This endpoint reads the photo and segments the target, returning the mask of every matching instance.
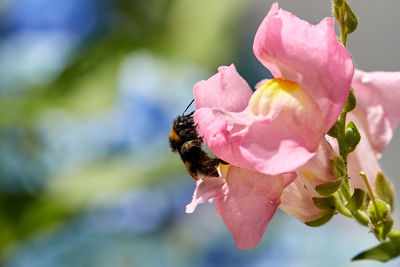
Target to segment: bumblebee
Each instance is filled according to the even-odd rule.
[[[169,142],[171,150],[178,153],[183,161],[188,172],[194,180],[198,180],[202,176],[215,177],[219,176],[217,168],[220,162],[223,163],[223,161],[217,158],[210,158],[202,148],[203,139],[199,135],[196,129],[196,126],[193,119],[193,112],[186,115],[183,115],[193,102],[193,99],[192,101],[181,115],[176,118],[173,122],[171,132],[169,138]]]

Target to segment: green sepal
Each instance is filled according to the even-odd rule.
[[[388,234],[392,229],[394,223],[393,219],[390,214],[389,212],[385,218],[384,217],[383,224],[383,230],[381,235],[384,241],[386,239]]]
[[[348,123],[345,130],[345,137],[346,149],[347,153],[354,151],[360,141],[361,137],[359,132],[355,124],[352,121]]]
[[[329,211],[326,213],[321,217],[315,220],[307,222],[305,224],[311,227],[318,227],[323,225],[329,221],[333,216],[335,212],[333,211]]]
[[[344,111],[349,112],[355,109],[357,101],[356,102],[356,98],[354,94],[353,88],[350,88],[349,94],[346,102],[344,107]]]
[[[338,178],[343,178],[346,173],[346,165],[342,157],[335,157],[330,160],[332,167],[332,171],[334,175]]]
[[[371,202],[368,208],[369,213],[371,220],[372,225],[370,227],[373,231],[375,235],[381,242],[385,240],[393,225],[393,220],[390,214],[390,207],[384,202],[380,200],[376,200],[376,204],[378,211],[376,210],[375,205]]]
[[[312,200],[315,206],[320,209],[322,210],[333,211],[335,210],[335,200],[333,196],[328,196],[330,197],[319,198],[321,197],[313,197]]]
[[[386,262],[390,260],[399,256],[400,254],[400,241],[398,240],[391,240],[386,242],[385,242],[375,247],[360,253],[353,258],[352,261],[359,260],[374,260],[384,262]]]
[[[335,138],[337,138],[338,134],[339,123],[337,120],[335,123],[330,129],[327,134],[332,137]]]
[[[354,212],[360,209],[364,203],[365,195],[367,194],[363,190],[356,188],[351,198],[346,205],[346,209],[347,207],[350,211]]]
[[[383,173],[382,172],[378,172],[376,176],[375,183],[375,190],[378,198],[389,204],[391,208],[391,212],[393,212],[394,206],[394,195],[393,186],[391,182],[387,180]]]
[[[358,25],[358,19],[354,12],[353,11],[347,3],[346,4],[346,20],[345,22],[346,32],[349,34],[355,31]]]
[[[327,196],[331,195],[337,191],[341,185],[343,180],[341,179],[339,179],[332,182],[321,184],[315,187],[315,189],[319,194],[323,196]]]

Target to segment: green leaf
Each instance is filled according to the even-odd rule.
[[[346,205],[346,209],[347,208],[353,212],[361,208],[364,202],[365,195],[365,191],[356,188],[351,198]]]
[[[346,166],[343,159],[340,157],[334,157],[334,158],[330,160],[330,161],[332,165],[332,170],[334,174],[337,178],[341,178],[345,175],[346,171]]]
[[[347,112],[349,112],[355,109],[357,101],[356,102],[356,98],[354,94],[353,88],[351,88],[349,92],[349,94],[346,103],[344,107],[344,110]]]
[[[329,211],[326,213],[321,217],[315,220],[307,222],[305,224],[311,227],[318,227],[323,225],[329,221],[333,216],[335,212],[333,211]]]
[[[360,253],[353,258],[352,261],[359,260],[375,260],[383,262],[386,262],[390,260],[399,256],[400,254],[400,244],[399,240],[391,240],[387,242],[385,242],[375,247]]]
[[[358,19],[354,12],[353,11],[347,3],[346,4],[346,20],[345,22],[346,32],[349,34],[355,31],[358,25]]]
[[[391,208],[391,212],[393,211],[394,207],[394,195],[392,183],[386,179],[386,178],[382,172],[378,172],[376,176],[375,183],[375,190],[378,197],[380,199],[389,204]]]
[[[338,180],[331,182],[319,185],[315,187],[316,191],[321,195],[324,196],[328,196],[336,192],[339,188],[342,183],[342,179],[338,179]]]
[[[358,144],[361,138],[360,134],[355,124],[352,121],[348,123],[345,130],[345,138],[346,148],[348,152],[348,153],[354,151]]]
[[[333,211],[335,210],[335,200],[333,196],[328,196],[330,197],[323,198],[317,197],[313,197],[312,200],[315,206],[320,209],[322,210]]]
[[[327,134],[332,137],[336,138],[338,135],[339,122],[337,120],[335,123],[328,132]]]

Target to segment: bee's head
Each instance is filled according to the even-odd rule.
[[[174,151],[179,150],[184,142],[199,138],[198,137],[198,136],[193,118],[193,113],[195,112],[191,112],[190,114],[179,116],[174,120],[169,138],[170,148],[171,146],[172,151]]]
[[[191,112],[190,114],[178,116],[176,120],[173,123],[173,128],[179,135],[179,133],[192,128],[195,128],[195,124],[193,118],[193,113],[195,112]]]

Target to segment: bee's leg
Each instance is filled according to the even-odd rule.
[[[184,143],[181,148],[181,155],[185,154],[194,148],[198,147],[199,145],[200,143],[201,145],[201,140],[195,139],[196,140],[191,140]]]
[[[219,160],[216,158],[211,159],[211,158],[203,162],[201,170],[201,172],[207,175],[208,176],[214,177],[218,177],[219,175],[217,169],[217,168],[219,164]]]

